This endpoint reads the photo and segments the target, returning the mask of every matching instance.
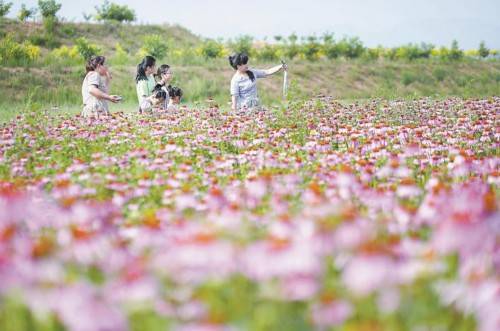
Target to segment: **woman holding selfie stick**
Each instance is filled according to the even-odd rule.
[[[115,103],[120,101],[121,97],[114,95],[110,95],[108,94],[111,77],[111,75],[108,69],[105,65],[105,57],[101,56],[92,56],[88,61],[86,65],[86,74],[82,86],[83,110],[81,114],[84,117],[95,117],[97,118],[102,115],[109,115],[108,101]]]
[[[231,102],[231,108],[233,111],[250,110],[260,109],[260,103],[257,91],[257,79],[267,77],[287,68],[286,64],[284,63],[266,70],[249,69],[248,62],[249,59],[247,54],[243,53],[238,53],[230,56],[229,61],[230,64],[236,71],[231,81],[230,91],[232,99]]]

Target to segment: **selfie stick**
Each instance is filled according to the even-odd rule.
[[[288,87],[288,71],[286,67],[284,70],[283,93],[283,99],[286,100],[287,93]],[[281,61],[284,66],[286,65],[286,64],[282,59]]]

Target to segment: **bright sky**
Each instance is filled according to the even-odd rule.
[[[293,31],[300,36],[314,34],[319,36],[328,31],[334,33],[338,38],[346,35],[359,37],[368,46],[384,45],[393,46],[414,42],[428,42],[438,45],[450,45],[453,39],[457,39],[462,48],[477,48],[480,41],[484,40],[488,47],[500,49],[500,0],[349,0],[209,0],[117,0],[112,2],[128,5],[136,11],[140,23],[177,23],[202,36],[214,38],[220,37],[229,38],[244,34],[251,35],[258,39],[268,38],[272,40],[275,35],[289,36]],[[69,20],[83,21],[82,13],[95,13],[94,7],[102,3],[102,0],[71,1],[60,0],[63,6],[59,14]],[[10,0],[15,3],[9,16],[15,16],[23,2],[29,7],[36,6],[37,0]]]

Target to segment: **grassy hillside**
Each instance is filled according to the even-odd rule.
[[[184,102],[191,103],[203,102],[211,96],[222,106],[226,106],[229,99],[228,86],[233,71],[224,58],[208,59],[192,55],[202,40],[182,27],[165,25],[151,26],[106,24],[62,23],[49,39],[40,24],[30,23],[21,23],[11,20],[0,20],[0,37],[9,34],[18,41],[27,40],[40,44],[45,57],[29,65],[0,67],[0,120],[10,118],[25,107],[49,107],[70,108],[77,112],[81,103],[80,85],[84,75],[84,65],[81,59],[55,59],[50,56],[53,48],[63,45],[73,46],[75,38],[84,37],[97,45],[108,58],[113,74],[112,93],[123,95],[126,101],[117,108],[135,109],[136,100],[134,79],[135,67],[141,56],[138,52],[144,36],[155,34],[166,37],[169,47],[167,56],[158,63],[169,63],[174,69],[174,84],[182,87],[185,93]],[[308,97],[318,94],[332,95],[339,99],[391,98],[429,96],[487,97],[500,94],[500,60],[485,61],[469,59],[453,62],[432,59],[412,61],[402,61],[355,59],[341,59],[329,60],[324,58],[317,61],[295,60],[290,62],[291,97]],[[268,105],[279,103],[281,99],[282,75],[277,75],[259,82],[261,98]],[[269,67],[276,62],[251,62],[256,67]],[[125,51],[121,57],[117,58],[115,48],[118,43]]]
[[[22,23],[16,20],[6,19],[0,19],[0,38],[10,33],[17,41],[23,41],[27,40],[45,49],[58,47],[62,45],[73,45],[76,38],[84,37],[103,48],[105,55],[110,55],[117,43],[120,43],[125,49],[130,51],[138,49],[141,45],[142,40],[145,35],[158,34],[172,40],[174,45],[191,46],[198,44],[201,39],[185,28],[178,25],[132,25],[112,23],[101,24],[89,23],[81,23],[63,22],[59,24],[52,35],[48,35],[44,30],[43,25],[39,23],[27,22]]]

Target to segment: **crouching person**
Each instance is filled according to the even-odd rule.
[[[161,108],[164,104],[167,99],[167,93],[162,87],[159,83],[153,90],[152,95],[143,99],[140,105],[139,109],[139,113],[151,112],[155,107]]]
[[[168,105],[167,110],[170,111],[175,111],[179,110],[179,106],[183,95],[183,91],[179,87],[173,86],[175,87],[169,86],[168,87],[169,102]]]
[[[92,56],[88,61],[86,65],[86,74],[82,86],[83,107],[82,116],[85,117],[92,117],[99,118],[99,116],[107,115],[109,114],[108,101],[115,103],[119,102],[122,99],[118,96],[108,94],[111,75],[104,63],[105,63],[105,57],[101,56]]]

